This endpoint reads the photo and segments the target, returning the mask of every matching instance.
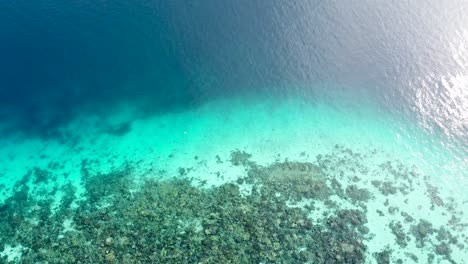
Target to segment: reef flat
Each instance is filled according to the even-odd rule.
[[[21,263],[279,263],[405,263],[409,260],[416,263],[458,263],[452,257],[452,250],[463,250],[468,241],[466,234],[466,223],[462,223],[454,201],[440,197],[435,187],[427,186],[426,202],[443,209],[451,218],[447,225],[440,226],[423,216],[394,205],[392,196],[406,195],[424,184],[424,177],[399,164],[383,163],[380,167],[390,178],[364,183],[359,173],[376,173],[360,163],[363,155],[337,145],[332,153],[316,157],[315,162],[278,161],[268,165],[256,164],[248,153],[237,150],[231,152],[230,164],[245,168],[246,174],[235,181],[215,186],[196,185],[190,178],[190,172],[184,173],[162,180],[150,178],[135,182],[132,177],[132,163],[107,174],[93,174],[87,168],[90,161],[83,161],[81,171],[86,191],[86,199],[72,206],[75,195],[73,186],[64,186],[61,204],[52,212],[53,199],[37,200],[28,194],[28,183],[46,181],[43,174],[54,173],[36,169],[25,175],[23,180],[16,185],[17,191],[0,208],[0,252],[16,247],[21,247]],[[368,245],[375,236],[368,219],[373,217],[373,204],[382,202],[376,212],[383,220],[391,222],[383,229],[389,229],[397,248],[389,241],[386,250],[370,253]],[[17,263],[3,255],[3,263]],[[417,248],[420,253],[414,253],[413,248]]]

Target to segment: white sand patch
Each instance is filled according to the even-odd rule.
[[[63,228],[62,232],[65,233],[67,232],[71,232],[78,231],[74,228],[74,224],[72,219],[65,219],[63,223]]]
[[[24,250],[24,247],[20,245],[14,246],[14,247],[10,245],[5,245],[4,249],[1,253],[0,251],[0,257],[6,257],[7,261],[12,262],[19,263],[20,259],[22,255],[22,251]]]
[[[75,229],[74,224],[74,223],[72,219],[65,219],[62,224],[63,229],[61,231],[57,238],[59,239],[63,239],[65,238],[67,234],[65,233],[72,232],[79,232]]]

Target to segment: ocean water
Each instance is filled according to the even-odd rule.
[[[429,3],[425,1],[294,1],[144,1],[84,1],[65,3],[50,0],[35,2],[28,1],[0,2],[0,263],[468,263],[468,31],[468,1],[457,0]]]

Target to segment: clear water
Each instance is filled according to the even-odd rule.
[[[466,263],[467,255],[468,163],[468,34],[465,1],[430,3],[424,1],[377,3],[370,1],[335,2],[319,1],[282,2],[278,1],[205,1],[198,3],[145,1],[81,2],[61,3],[50,0],[35,3],[28,1],[0,2],[0,263],[374,263]]]

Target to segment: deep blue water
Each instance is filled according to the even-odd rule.
[[[343,90],[326,92],[332,99],[343,94],[358,94],[383,104],[386,110],[409,116],[426,124],[432,132],[442,132],[454,137],[466,137],[467,99],[466,82],[459,88],[449,78],[467,75],[466,23],[466,1],[451,1],[447,3],[428,3],[424,1],[377,3],[371,1],[343,3],[332,1],[302,1],[291,3],[280,1],[204,1],[200,3],[148,1],[129,2],[125,1],[80,1],[65,3],[50,0],[37,2],[23,1],[1,1],[0,6],[0,94],[1,112],[10,112],[5,116],[18,118],[23,128],[48,129],[65,122],[75,113],[86,108],[96,112],[122,100],[150,100],[151,110],[163,111],[167,109],[182,108],[210,98],[254,90],[266,90],[271,93],[288,94],[291,90],[271,87],[303,87],[317,82],[343,84]],[[299,92],[317,97],[324,92],[305,90]]]

